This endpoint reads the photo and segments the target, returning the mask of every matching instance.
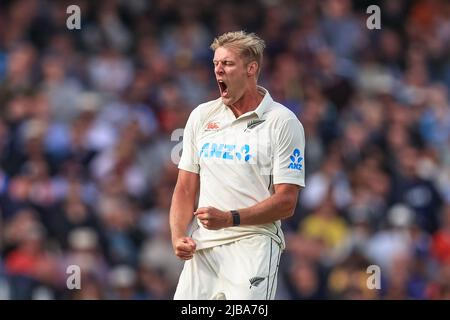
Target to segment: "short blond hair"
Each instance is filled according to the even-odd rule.
[[[229,32],[225,33],[218,37],[216,37],[210,47],[213,51],[220,47],[232,48],[237,50],[238,52],[244,59],[248,63],[255,60],[258,64],[258,68],[257,75],[258,77],[262,66],[263,58],[263,53],[265,46],[265,42],[259,37],[254,33],[247,33],[244,31],[236,31],[234,32]]]

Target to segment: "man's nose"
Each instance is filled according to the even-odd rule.
[[[224,72],[222,65],[219,62],[219,65],[218,63],[216,67],[215,65],[215,73],[219,75],[223,74]]]

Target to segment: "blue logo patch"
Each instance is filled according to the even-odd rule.
[[[248,162],[251,158],[250,151],[250,145],[246,144],[239,148],[237,145],[227,144],[205,143],[202,147],[199,153],[199,158],[216,158],[220,159],[232,160],[236,158],[237,160],[242,161]]]
[[[299,149],[294,149],[293,153],[290,157],[291,162],[288,167],[289,169],[300,170],[298,171],[302,170],[302,163],[303,158],[300,156],[301,154]]]

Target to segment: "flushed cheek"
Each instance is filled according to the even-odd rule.
[[[229,88],[230,96],[237,97],[241,95],[245,92],[245,85],[242,83],[237,83],[235,84]]]
[[[227,97],[231,99],[233,99],[238,93],[238,88],[237,90],[236,86],[229,86],[227,89]]]

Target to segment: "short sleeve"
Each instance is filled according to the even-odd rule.
[[[305,185],[305,164],[304,159],[305,141],[304,130],[302,125],[298,119],[293,118],[286,120],[276,134],[274,152],[273,183],[276,184],[286,183],[295,184],[304,187]]]
[[[198,122],[196,108],[191,113],[186,124],[183,135],[183,146],[181,158],[179,163],[178,168],[195,173],[199,173],[200,169],[199,164],[199,160],[196,142],[196,123]]]

